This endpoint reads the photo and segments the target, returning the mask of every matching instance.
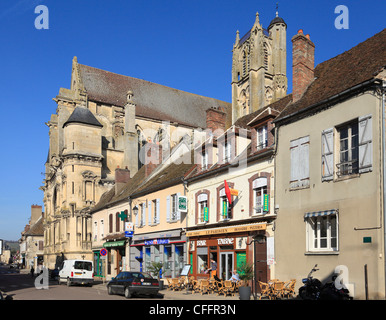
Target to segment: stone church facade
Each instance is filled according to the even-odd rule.
[[[141,149],[148,142],[161,144],[164,155],[186,135],[192,137],[194,130],[206,128],[206,110],[212,108],[220,108],[230,115],[231,104],[221,101],[177,90],[143,80],[117,74],[80,64],[75,56],[72,63],[71,89],[60,88],[59,93],[53,100],[58,104],[56,110],[46,124],[49,129],[49,148],[47,160],[45,164],[45,177],[42,188],[44,195],[44,263],[46,267],[53,268],[63,259],[92,259],[91,243],[92,233],[90,210],[99,200],[102,194],[112,188],[115,183],[115,171],[118,167],[126,171],[128,176],[134,176],[141,166]],[[232,118],[228,117],[229,126]]]

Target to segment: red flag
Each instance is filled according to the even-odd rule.
[[[231,205],[232,201],[231,192],[230,194],[230,189],[226,181],[227,180],[224,180],[225,188],[225,193],[228,199],[229,205]]]

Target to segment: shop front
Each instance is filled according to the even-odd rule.
[[[94,276],[101,279],[109,280],[117,275],[122,271],[126,271],[128,270],[125,257],[126,255],[126,246],[127,240],[123,237],[118,237],[114,239],[105,239],[109,241],[104,242],[102,247],[93,249],[94,265]]]
[[[217,265],[217,277],[224,280],[228,280],[232,275],[232,271],[237,269],[241,264],[246,263],[254,264],[255,270],[256,280],[266,282],[267,278],[267,250],[265,238],[266,224],[250,224],[221,228],[204,229],[187,232],[189,247],[189,263],[192,265],[191,274],[197,279],[209,278],[210,274],[206,270],[211,267],[211,260],[215,261]]]
[[[186,242],[186,238],[179,229],[171,231],[134,235],[132,243],[130,246],[130,266],[131,270],[147,272],[152,261],[153,262],[163,262],[162,278],[171,278],[179,276],[185,264]]]

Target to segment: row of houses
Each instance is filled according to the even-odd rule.
[[[315,45],[302,30],[292,37],[292,94],[287,94],[286,60],[286,22],[277,14],[266,29],[262,27],[258,12],[252,28],[242,37],[236,32],[232,62],[232,102],[228,103],[80,64],[75,56],[72,63],[70,88],[61,88],[55,98],[56,110],[47,123],[49,130],[49,147],[42,186],[44,209],[40,220],[43,246],[35,255],[49,270],[57,267],[63,259],[93,259],[96,276],[108,280],[123,270],[148,270],[151,262],[163,262],[163,277],[178,277],[186,264],[191,264],[191,274],[197,278],[208,277],[205,271],[212,259],[217,262],[219,278],[226,278],[244,262],[253,263],[255,272],[254,291],[260,290],[256,282],[277,278],[285,281],[295,278],[298,286],[315,264],[319,265],[318,278],[328,281],[332,273],[338,272],[355,298],[385,298],[386,286],[385,247],[385,129],[384,106],[386,34],[384,30],[340,55],[314,66]],[[187,199],[187,210],[180,210],[178,202]]]
[[[385,139],[386,29],[351,49],[314,67],[314,43],[300,30],[292,39],[293,51],[293,92],[265,106],[236,119],[231,126],[226,126],[226,111],[222,107],[206,110],[206,130],[196,139],[186,136],[163,158],[162,143],[148,143],[144,146],[145,164],[133,176],[128,169],[116,168],[115,173],[115,184],[90,211],[92,218],[92,248],[97,276],[111,278],[123,270],[148,270],[151,261],[163,261],[163,277],[178,277],[185,264],[191,264],[191,274],[197,278],[209,277],[205,272],[212,259],[218,263],[218,276],[226,280],[243,261],[254,264],[255,279],[264,282],[272,278],[287,280],[295,278],[298,285],[316,263],[319,269],[317,277],[324,281],[330,280],[332,274],[338,273],[354,297],[380,299],[385,297],[385,242]],[[187,212],[178,209],[178,198],[187,196]],[[107,256],[101,255],[101,249],[106,249]]]

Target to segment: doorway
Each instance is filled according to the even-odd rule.
[[[220,273],[219,278],[226,280],[230,279],[232,275],[232,271],[234,268],[234,253],[232,252],[221,252],[220,255]]]

